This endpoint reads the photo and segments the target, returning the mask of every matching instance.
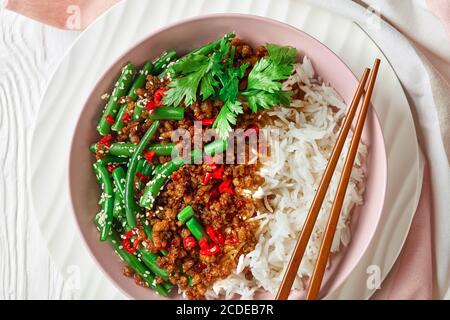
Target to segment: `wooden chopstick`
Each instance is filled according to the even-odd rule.
[[[322,281],[325,271],[333,240],[343,203],[345,195],[350,178],[361,137],[365,122],[379,67],[380,60],[376,59],[370,76],[368,86],[361,109],[359,114],[354,132],[351,141],[348,153],[346,157],[343,170],[334,199],[322,242],[319,251],[312,276],[309,283],[306,298],[308,300],[313,300],[317,299]]]
[[[316,193],[294,250],[276,297],[277,300],[284,300],[288,298],[291,288],[296,276],[308,242],[313,230],[319,212],[325,196],[338,161],[347,136],[357,109],[367,81],[370,70],[366,68],[362,76],[355,94],[346,116],[344,120],[339,134],[318,189]],[[379,60],[377,59],[375,65],[378,71]],[[370,102],[370,95],[365,95],[368,96]],[[372,75],[373,81],[375,80]]]

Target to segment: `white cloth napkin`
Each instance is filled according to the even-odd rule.
[[[429,163],[432,194],[433,210],[432,223],[433,227],[434,255],[434,298],[441,298],[445,296],[450,286],[450,207],[449,203],[450,187],[450,169],[447,154],[450,154],[450,140],[445,129],[449,126],[448,112],[450,105],[450,87],[442,76],[450,76],[450,46],[443,28],[434,28],[431,34],[429,23],[439,23],[426,9],[424,0],[407,1],[369,0],[357,3],[349,0],[308,0],[312,3],[353,20],[360,25],[379,46],[394,67],[408,97],[419,136],[419,141],[422,150]],[[380,13],[382,18],[374,24],[373,11]],[[396,30],[392,25],[397,26],[405,35]],[[373,7],[367,9],[367,3]],[[389,20],[391,25],[383,19]]]

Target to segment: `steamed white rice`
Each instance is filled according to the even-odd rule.
[[[302,63],[296,64],[294,73],[284,84],[284,89],[290,89],[296,82],[305,93],[304,100],[293,100],[290,108],[278,107],[271,109],[269,113],[276,118],[275,123],[266,130],[281,129],[280,138],[277,143],[270,144],[271,152],[276,155],[262,165],[261,174],[266,181],[254,196],[262,198],[266,208],[267,213],[258,213],[260,228],[258,232],[258,243],[253,251],[240,257],[235,273],[224,279],[216,282],[207,293],[207,298],[216,298],[223,295],[227,300],[237,295],[244,299],[251,299],[258,289],[263,289],[273,293],[277,292],[298,236],[324,171],[339,131],[339,126],[346,110],[346,106],[333,88],[322,83],[314,77],[314,71],[310,60],[305,57]],[[351,241],[351,233],[349,227],[351,210],[356,205],[363,204],[364,172],[362,164],[367,151],[365,145],[360,145],[332,247],[332,252],[337,252]],[[349,137],[326,196],[313,233],[293,286],[294,289],[303,289],[302,277],[311,275],[339,179],[342,171],[343,161],[349,145]],[[243,271],[247,266],[254,277],[249,281],[243,276]]]

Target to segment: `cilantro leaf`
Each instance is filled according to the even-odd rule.
[[[266,44],[265,47],[268,52],[270,59],[271,60],[276,64],[280,65],[287,64],[294,64],[296,60],[297,55],[297,51],[295,48],[286,46],[280,46],[273,44]]]
[[[231,125],[235,125],[237,121],[237,116],[243,113],[242,103],[236,99],[235,101],[227,100],[221,109],[213,125],[213,126],[217,131],[221,139],[226,139],[229,133],[232,129]]]
[[[275,105],[280,105],[289,106],[292,96],[292,91],[280,91],[282,90],[272,93],[264,91],[256,91],[246,92],[245,94],[249,107],[253,112],[257,112],[259,108],[260,109],[269,109]]]
[[[276,105],[289,105],[291,100],[292,95],[291,91],[282,91],[282,81],[288,79],[292,73],[297,54],[297,49],[286,46],[280,46],[268,43],[265,47],[270,55],[259,60],[255,65],[248,77],[248,84],[246,90],[241,93],[246,99],[252,112],[256,112],[260,109],[268,109]]]
[[[282,84],[279,80],[284,80],[289,77],[293,70],[293,64],[277,64],[269,58],[263,58],[257,62],[252,70],[249,75],[248,80],[248,90],[262,90],[270,92],[275,92],[281,89]]]
[[[213,126],[218,131],[219,135],[222,139],[226,139],[228,135],[228,132],[232,131],[231,125],[236,125],[237,114],[238,115],[243,113],[242,103],[237,100],[239,93],[239,80],[244,77],[248,64],[243,64],[238,68],[228,68],[222,75],[221,79],[222,83],[222,87],[219,93],[220,99],[225,102],[220,111]]]
[[[182,77],[177,78],[170,82],[169,85],[170,89],[166,91],[166,95],[164,96],[163,103],[166,105],[173,105],[178,106],[183,100],[186,105],[191,105],[197,98],[197,92],[200,82],[207,72],[208,72],[209,64],[204,64],[198,66],[197,70]]]
[[[224,66],[222,62],[230,49],[229,38],[225,35],[218,44],[218,49],[209,56],[198,54],[187,55],[172,66],[173,72],[179,76],[172,80],[168,85],[170,88],[163,99],[163,104],[168,105],[173,105],[177,106],[183,102],[186,106],[190,106],[197,98],[198,91],[204,100],[214,95],[220,83],[216,78],[220,78]]]

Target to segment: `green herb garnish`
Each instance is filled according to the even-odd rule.
[[[248,65],[244,64],[239,67],[233,67],[235,47],[231,47],[229,41],[235,34],[230,32],[222,38],[204,47],[209,50],[197,50],[177,61],[171,68],[171,74],[176,76],[169,84],[170,89],[166,93],[163,104],[179,106],[183,101],[186,106],[190,106],[199,96],[203,101],[211,97],[220,98],[224,103],[213,125],[222,139],[226,139],[233,126],[237,123],[237,116],[243,113],[243,101],[247,101],[249,108],[254,112],[263,109],[268,109],[276,105],[289,105],[293,92],[282,90],[282,81],[286,80],[292,73],[297,54],[297,49],[291,47],[272,44],[267,44],[268,57],[264,57],[257,62],[249,74],[247,88],[243,91],[239,92],[239,82],[244,76]]]

